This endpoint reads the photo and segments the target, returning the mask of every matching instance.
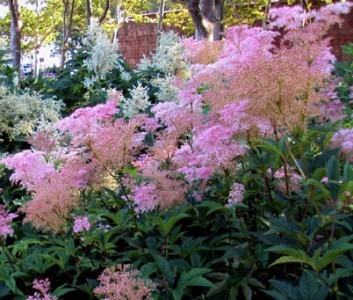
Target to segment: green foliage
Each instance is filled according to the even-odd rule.
[[[301,300],[318,299],[325,299],[328,294],[328,290],[326,286],[322,283],[312,274],[308,272],[304,272],[300,278],[298,286],[293,286],[292,284],[281,281],[275,280],[271,280],[271,283],[275,289],[270,291],[263,291],[268,295],[277,300],[296,300],[303,299]]]
[[[340,77],[343,79],[339,84],[337,88],[338,95],[340,99],[347,101],[351,92],[351,88],[353,85],[353,43],[350,43],[346,45],[341,46],[344,54],[348,58],[344,61],[342,61],[336,62],[335,67],[335,73]],[[350,109],[348,112],[350,112],[352,108],[349,105],[348,107],[346,107]]]
[[[17,75],[16,70],[11,67],[11,63],[10,52],[5,46],[4,49],[0,48],[0,85],[6,87],[11,90],[14,90],[15,86],[15,78],[17,78]]]
[[[264,17],[265,6],[268,4],[268,1],[260,0],[252,1],[244,0],[240,1],[230,0],[225,0],[225,26],[228,27],[232,25],[244,24],[248,24],[250,25],[257,21],[262,20]]]

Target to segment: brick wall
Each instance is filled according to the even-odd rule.
[[[133,67],[137,65],[137,64],[144,55],[148,56],[152,52],[155,50],[157,41],[157,24],[147,23],[139,24],[131,22],[127,23],[124,23],[122,27],[118,30],[118,39],[120,46],[121,52],[126,62],[130,64]]]

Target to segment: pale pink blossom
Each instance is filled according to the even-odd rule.
[[[272,57],[272,51],[274,47],[273,39],[279,34],[273,31],[265,30],[259,27],[250,27],[247,25],[243,25],[239,26],[234,26],[227,29],[225,33],[225,39],[223,51],[215,65],[219,68],[223,68],[225,70],[232,70],[236,71],[237,68],[241,68],[243,63],[247,64],[250,60],[255,59],[259,56],[268,57]]]
[[[110,99],[104,104],[99,104],[93,107],[80,108],[76,110],[69,116],[61,120],[55,124],[55,128],[63,132],[68,132],[72,137],[71,143],[75,145],[79,145],[89,137],[88,134],[93,126],[98,123],[105,123],[109,122],[113,120],[115,115],[118,111],[117,105],[116,101]]]
[[[352,128],[348,128],[346,129],[341,129],[334,134],[331,140],[331,142],[330,146],[333,148],[339,148],[342,154],[348,161],[353,162],[353,130]]]
[[[287,167],[286,172],[284,167],[282,167],[276,171],[273,175],[273,178],[276,179],[276,188],[281,192],[285,194],[288,194],[299,191],[302,186],[302,177],[296,172],[295,168],[289,167]]]
[[[33,296],[31,296],[27,297],[27,300],[57,300],[58,298],[50,294],[49,295],[50,284],[51,284],[48,278],[44,279],[46,280],[40,279],[42,280],[35,279],[33,283],[33,289],[34,289],[40,292],[35,292]]]
[[[144,123],[143,127],[145,131],[153,133],[157,131],[161,126],[155,118],[146,118]]]
[[[240,203],[243,201],[244,194],[245,190],[245,186],[242,184],[235,182],[237,183],[234,183],[232,188],[229,194],[227,207],[230,207]]]
[[[329,182],[329,180],[327,176],[323,177],[320,181],[320,182],[325,183],[325,184]]]
[[[24,150],[24,151],[16,153],[15,155],[10,155],[1,160],[1,163],[5,164],[7,168],[14,171],[10,178],[12,182],[19,184],[24,187],[29,191],[35,191],[38,185],[40,185],[45,182],[56,172],[55,168],[53,164],[45,161],[45,152],[39,151]]]
[[[328,17],[330,20],[334,15],[349,14],[353,6],[353,3],[350,1],[347,1],[343,2],[337,2],[326,5],[321,7],[316,17],[317,20],[327,21]]]
[[[169,162],[170,165],[168,169],[162,166],[167,162],[164,160],[159,160],[158,157],[149,155],[142,155],[138,161],[133,164],[138,168],[140,176],[144,178],[145,182],[141,184],[136,184],[136,180],[132,182],[132,191],[128,198],[134,202],[134,208],[137,213],[141,213],[157,209],[168,209],[175,205],[180,204],[185,202],[185,196],[187,189],[184,181],[179,178],[180,174],[177,173],[174,166]]]
[[[73,232],[75,233],[79,233],[87,231],[89,231],[91,227],[91,225],[90,221],[89,221],[87,216],[76,216],[74,219],[74,223]]]
[[[118,265],[117,267],[113,267],[105,269],[99,277],[98,280],[100,282],[99,286],[94,289],[94,294],[107,300],[137,300],[150,299],[152,290],[157,286],[150,280],[145,280],[141,278],[140,270],[134,269],[129,271],[130,265]]]
[[[135,206],[135,210],[137,213],[141,213],[146,212],[153,210],[157,207],[157,194],[155,185],[150,183],[144,183],[142,184],[137,186],[133,189],[131,197],[133,199]]]
[[[8,236],[12,236],[14,232],[13,228],[10,225],[14,218],[16,218],[18,215],[14,213],[11,213],[6,210],[5,205],[0,205],[0,237],[5,238]]]
[[[308,19],[309,17],[304,11],[302,7],[299,5],[295,5],[297,6],[282,6],[277,8],[273,8],[270,10],[270,14],[271,20],[270,27],[271,29],[278,28],[294,29],[301,28],[305,19]]]

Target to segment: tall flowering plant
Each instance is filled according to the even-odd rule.
[[[106,103],[80,109],[55,124],[52,131],[42,132],[31,138],[32,149],[8,156],[1,161],[13,172],[10,180],[29,191],[31,199],[19,210],[36,228],[23,224],[24,238],[20,241],[7,240],[12,257],[0,256],[0,283],[12,288],[11,277],[21,287],[10,291],[15,294],[28,285],[29,277],[53,277],[54,295],[66,294],[70,296],[143,299],[151,296],[157,299],[209,298],[232,299],[269,296],[278,299],[289,294],[298,299],[353,296],[347,283],[352,275],[352,222],[353,168],[350,162],[350,131],[337,131],[341,121],[331,111],[342,108],[336,96],[331,107],[332,89],[329,85],[334,58],[329,50],[328,41],[322,38],[330,25],[339,21],[338,15],[346,12],[352,5],[339,3],[306,14],[299,7],[272,10],[270,30],[241,26],[229,28],[225,33],[225,40],[208,53],[209,44],[186,42],[185,47],[193,50],[188,78],[177,75],[171,80],[170,99],[157,104],[147,103],[147,96],[153,91],[137,86],[135,101],[125,101],[120,107],[127,112],[126,119],[118,108],[122,97],[118,94],[112,95]],[[202,60],[196,56],[210,54]],[[151,278],[157,285],[143,278]]]
[[[14,171],[9,180],[26,188],[28,192],[32,193],[32,200],[20,209],[26,214],[26,220],[32,222],[36,227],[57,232],[62,231],[72,209],[80,204],[80,192],[86,189],[93,184],[99,184],[105,176],[112,176],[126,165],[130,161],[132,153],[138,149],[141,139],[135,132],[140,122],[136,119],[129,122],[119,119],[115,120],[114,116],[118,111],[117,107],[118,95],[114,95],[106,104],[80,109],[68,117],[61,120],[55,124],[55,133],[56,139],[45,134],[32,138],[33,149],[24,151],[4,158],[1,162]]]

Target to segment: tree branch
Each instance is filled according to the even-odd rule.
[[[101,16],[98,21],[98,24],[101,25],[105,18],[109,9],[110,4],[110,0],[106,0],[106,3],[105,8]]]

